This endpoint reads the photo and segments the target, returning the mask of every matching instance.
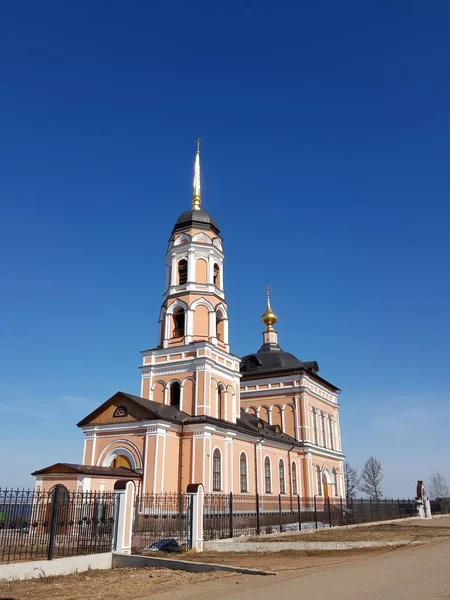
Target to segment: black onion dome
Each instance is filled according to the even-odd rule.
[[[279,349],[266,349],[264,344],[257,353],[244,356],[241,361],[240,371],[243,373],[254,372],[261,373],[265,372],[278,371],[306,368],[306,365],[292,354]]]
[[[172,233],[182,230],[188,227],[193,226],[202,229],[211,229],[218,234],[220,233],[219,227],[217,223],[207,212],[202,209],[191,209],[182,213],[179,217],[175,225]]]

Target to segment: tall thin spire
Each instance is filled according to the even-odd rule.
[[[200,209],[201,201],[201,192],[200,169],[200,143],[202,139],[198,137],[196,141],[197,145],[197,149],[196,153],[194,171],[193,190],[192,207],[197,210]]]

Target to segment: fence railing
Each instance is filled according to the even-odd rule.
[[[450,514],[450,498],[437,498],[439,499],[434,499],[430,501],[430,507],[432,515],[439,514]]]
[[[69,492],[62,485],[49,492],[40,492],[33,490],[0,489],[0,562],[8,562],[44,558],[48,559],[96,553],[110,552],[114,547],[117,516],[119,505],[119,495],[115,493],[91,493]]]
[[[277,496],[238,494],[206,494],[204,498],[203,527],[205,540],[250,535],[331,527],[409,517],[417,515],[416,502],[412,500],[401,500],[385,499],[381,500],[328,498],[314,497],[310,498],[282,495]]]
[[[168,538],[175,539],[181,548],[186,549],[190,547],[191,523],[191,500],[188,494],[165,493],[159,494],[153,494],[149,493],[136,497],[133,531],[132,547],[136,549],[146,548],[157,542]]]

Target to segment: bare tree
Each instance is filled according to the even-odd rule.
[[[383,479],[382,469],[381,464],[375,457],[371,456],[367,460],[362,471],[359,486],[360,491],[366,494],[371,498],[377,500],[383,496],[381,487],[381,483]]]
[[[445,478],[438,470],[430,476],[428,487],[428,492],[429,496],[433,499],[440,498],[449,498],[449,487]]]
[[[353,468],[349,462],[344,462],[344,472],[345,494],[347,499],[355,497],[355,493],[358,487],[359,482],[360,478],[356,469]]]

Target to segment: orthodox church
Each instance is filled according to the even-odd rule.
[[[192,207],[181,214],[173,227],[165,257],[166,287],[160,312],[158,346],[142,351],[140,396],[119,391],[78,423],[84,435],[83,464],[58,463],[34,472],[37,490],[48,490],[59,484],[72,491],[109,491],[125,480],[134,480],[139,493],[184,492],[190,483],[202,483],[206,492],[272,495],[279,494],[344,498],[343,463],[338,410],[339,389],[320,375],[317,361],[304,362],[280,347],[275,326],[278,318],[271,306],[268,289],[266,309],[262,316],[263,342],[259,350],[240,358],[230,352],[228,313],[224,284],[224,247],[218,223],[202,207],[200,183],[200,149],[198,141],[195,162]]]

